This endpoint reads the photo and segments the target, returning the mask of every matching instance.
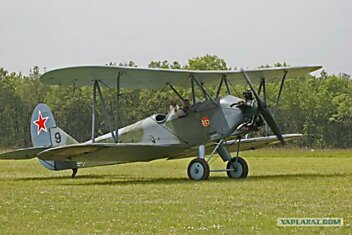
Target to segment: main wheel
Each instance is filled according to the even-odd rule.
[[[194,159],[189,163],[187,172],[188,174],[189,179],[194,180],[204,180],[208,179],[210,171],[208,163],[203,159],[195,158],[197,159]]]
[[[248,166],[246,162],[243,158],[239,157],[237,157],[237,163],[236,161],[236,157],[234,158],[232,158],[227,164],[227,173],[228,177],[235,179],[244,178],[246,178],[248,174]]]

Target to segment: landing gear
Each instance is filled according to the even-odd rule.
[[[198,157],[190,162],[188,166],[188,170],[187,171],[189,179],[199,181],[208,179],[210,172],[226,172],[229,178],[236,179],[246,178],[248,174],[248,166],[246,162],[243,158],[239,156],[241,138],[238,138],[237,149],[237,156],[232,158],[229,149],[225,148],[223,141],[225,140],[219,140],[214,149],[211,153],[209,157],[205,161],[205,149],[204,145],[199,146],[198,151]],[[224,162],[228,162],[226,168],[227,169],[214,170],[210,170],[209,165],[212,161],[211,160],[216,151]]]
[[[228,161],[226,169],[227,170],[227,174],[229,178],[237,179],[242,178],[246,178],[248,174],[248,166],[246,162],[243,158],[239,157],[235,157]]]
[[[78,168],[74,168],[73,167],[72,172],[71,178],[75,178],[76,175],[78,171]]]
[[[196,158],[189,163],[187,172],[188,174],[189,179],[194,180],[198,180],[196,181],[203,180],[207,180],[209,176],[210,171],[208,163],[203,159],[199,158]]]

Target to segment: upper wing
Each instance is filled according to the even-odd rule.
[[[135,143],[123,144],[122,143],[116,144],[91,143],[89,144],[75,144],[66,146],[62,146],[48,149],[41,152],[37,155],[40,159],[45,160],[70,161],[84,161],[107,162],[115,162],[119,163],[141,161],[148,161],[161,158],[165,158],[174,153],[179,151],[183,151],[189,148],[189,147],[177,145],[158,145],[150,144],[144,145]]]
[[[116,80],[120,73],[120,87],[134,89],[149,89],[160,88],[164,86],[168,83],[182,87],[190,88],[190,77],[195,76],[201,82],[207,85],[218,85],[221,79],[225,74],[229,80],[235,84],[245,84],[243,77],[242,72],[238,70],[201,71],[183,70],[141,68],[125,67],[99,66],[83,66],[79,67],[70,67],[52,70],[42,75],[40,79],[44,84],[60,85],[91,86],[93,81],[98,80],[111,87],[116,87]],[[285,73],[287,78],[301,76],[322,68],[319,66],[302,66],[300,67],[283,67],[246,70],[253,83],[258,83],[260,79],[265,78],[267,82],[277,79],[281,79]]]

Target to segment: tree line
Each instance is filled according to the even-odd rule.
[[[318,148],[352,148],[352,84],[349,74],[328,75],[324,70],[319,76],[315,77],[309,75],[286,80],[285,86],[276,115],[276,119],[284,133],[301,133],[305,136],[294,144],[301,147]],[[39,103],[45,103],[51,108],[58,126],[67,132],[80,142],[91,139],[92,87],[49,86],[42,84],[39,80],[40,74],[39,69],[36,65],[30,71],[29,75],[8,72],[5,68],[0,68],[0,147],[26,147],[31,146],[30,131],[30,121],[33,109]],[[141,90],[121,89],[120,102],[120,121],[122,126],[133,123],[155,113],[167,113],[170,104],[179,99],[168,87],[162,89],[154,90]],[[199,57],[191,58],[186,65],[182,65],[178,62],[158,61],[150,61],[149,68],[163,68],[201,70],[226,70],[230,69],[224,60],[214,55],[206,55]],[[115,118],[116,97],[114,89],[107,87],[102,87],[104,96],[109,113]],[[97,115],[97,135],[109,132],[103,115],[102,109],[98,98]],[[268,103],[270,107],[274,107],[280,85],[279,82],[267,84]],[[234,95],[241,96],[244,87],[235,85],[231,87]],[[177,88],[182,96],[191,98],[191,89]],[[138,67],[133,61],[117,65]],[[216,87],[209,87],[209,93],[214,95],[217,89]],[[272,66],[287,66],[287,63],[277,63]],[[269,65],[262,65],[258,67],[273,67]],[[111,67],[117,63],[109,63]]]

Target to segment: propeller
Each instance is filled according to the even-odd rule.
[[[249,77],[245,71],[246,70],[241,69],[242,74],[243,72],[244,77],[248,84],[258,103],[258,108],[261,114],[271,129],[280,141],[283,146],[285,143],[284,139],[282,136],[282,134],[276,122],[265,101],[259,96],[255,90],[253,85]]]

